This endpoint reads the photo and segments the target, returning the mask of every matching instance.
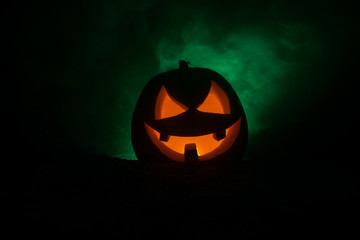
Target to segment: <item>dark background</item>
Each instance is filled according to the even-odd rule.
[[[359,34],[358,7],[347,2],[303,1],[247,1],[212,3],[206,1],[169,3],[161,1],[142,1],[138,3],[109,1],[97,2],[78,1],[56,3],[34,1],[8,4],[2,8],[2,52],[3,60],[1,129],[3,137],[1,167],[4,218],[7,224],[2,226],[13,235],[43,236],[48,239],[60,237],[75,238],[94,236],[101,238],[123,237],[127,239],[143,238],[152,235],[169,239],[236,238],[247,236],[311,235],[344,237],[356,234],[359,196],[358,157],[358,97],[357,93]],[[314,25],[324,49],[323,56],[306,72],[306,77],[318,83],[308,98],[290,106],[281,105],[283,111],[277,111],[277,123],[266,129],[250,143],[247,158],[251,166],[248,170],[234,169],[230,175],[204,183],[202,179],[180,183],[169,177],[164,177],[169,185],[147,175],[138,167],[137,162],[112,157],[117,143],[107,136],[123,133],[116,125],[116,119],[130,119],[131,111],[112,110],[119,100],[126,101],[125,92],[140,94],[143,83],[157,73],[158,65],[153,48],[165,31],[167,21],[181,24],[183,14],[187,17],[206,6],[224,23],[233,24],[237,9],[253,9],[258,20],[275,3],[280,7],[279,14],[282,19],[303,21]],[[133,72],[145,74],[144,80],[132,82]],[[107,42],[106,36],[109,32],[115,35],[116,42]],[[105,44],[98,53],[92,48],[98,42]],[[119,72],[123,80],[114,83],[112,76]],[[180,9],[180,15],[165,14],[171,9]],[[103,16],[97,9],[106,9]]]

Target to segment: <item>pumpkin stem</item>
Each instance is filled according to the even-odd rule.
[[[179,69],[184,69],[189,67],[188,64],[189,66],[190,62],[182,60],[180,60],[179,63]]]

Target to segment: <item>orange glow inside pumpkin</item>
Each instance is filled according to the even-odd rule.
[[[165,142],[160,140],[160,133],[145,123],[144,123],[146,131],[151,140],[164,155],[175,161],[182,162],[186,161],[184,154],[186,144],[195,143],[199,161],[204,161],[209,160],[227,151],[232,145],[236,139],[240,131],[241,123],[241,118],[226,130],[226,137],[218,141],[214,138],[213,133],[199,136],[183,137],[170,135],[169,140]],[[230,114],[231,112],[229,98],[223,89],[215,82],[211,80],[211,88],[205,100],[200,105],[196,110],[203,112],[223,114]],[[157,97],[155,108],[155,120],[176,116],[188,110],[186,106],[177,101],[168,94],[164,86],[162,86]]]
[[[171,117],[176,116],[186,111],[188,108],[171,97],[170,96],[167,92],[164,86],[162,86],[158,95],[155,107],[155,119],[157,120]]]
[[[216,113],[221,114],[230,114],[230,104],[229,99],[227,95],[224,91],[216,82],[212,81],[211,82],[211,87],[209,92],[204,102],[196,109],[202,112]]]
[[[221,87],[215,82],[211,80],[211,87],[209,92],[204,102],[196,109],[202,112],[214,113],[223,114],[230,114],[230,104],[229,99],[227,95]],[[162,86],[159,92],[156,103],[155,108],[155,119],[157,120],[171,117],[176,116],[188,110],[186,106],[177,101],[168,94],[164,86]]]
[[[211,159],[221,154],[229,149],[232,145],[236,139],[239,133],[241,124],[241,118],[230,127],[226,129],[226,137],[218,141],[214,139],[213,134],[210,134],[193,137],[182,137],[169,135],[171,136],[167,142],[160,141],[160,133],[149,126],[148,124],[144,123],[147,133],[151,140],[158,148],[161,152],[171,159],[175,161],[184,162],[185,158],[184,155],[185,145],[191,143],[195,143],[196,145],[199,161],[205,161]]]

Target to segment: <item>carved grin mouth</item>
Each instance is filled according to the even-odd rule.
[[[146,123],[144,123],[146,131],[151,140],[159,149],[163,153],[168,157],[173,160],[181,162],[188,161],[205,161],[213,158],[221,154],[230,148],[237,137],[239,133],[241,124],[241,117],[235,123],[223,131],[197,136],[191,136],[187,137],[161,134]]]

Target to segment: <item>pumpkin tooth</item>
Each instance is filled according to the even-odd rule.
[[[160,136],[160,141],[168,142],[167,141],[169,140],[170,136],[170,135],[163,133],[161,133]]]
[[[185,158],[185,162],[187,162],[189,163],[198,161],[198,155],[197,148],[195,143],[188,143],[190,144],[185,144],[184,153]]]
[[[219,141],[224,138],[226,137],[226,133],[225,129],[220,131],[219,131],[213,134],[213,138],[218,141]]]

